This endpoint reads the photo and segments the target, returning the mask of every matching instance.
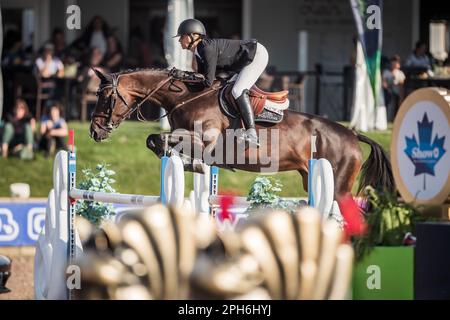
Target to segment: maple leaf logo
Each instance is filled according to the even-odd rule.
[[[406,141],[406,148],[404,152],[413,163],[415,167],[415,176],[422,174],[426,175],[427,174],[435,176],[435,166],[445,153],[446,151],[444,148],[445,136],[440,137],[436,134],[432,142],[432,137],[433,121],[430,122],[426,113],[425,112],[422,121],[417,123],[418,125],[418,131],[419,141],[417,141],[416,137],[413,133],[412,137],[405,137]]]

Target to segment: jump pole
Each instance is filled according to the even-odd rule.
[[[167,205],[167,196],[165,192],[165,172],[167,164],[169,160],[169,157],[167,156],[168,144],[168,137],[166,133],[165,137],[164,156],[161,157],[161,161],[160,180],[160,200],[162,204]]]
[[[317,161],[314,157],[314,153],[317,152],[316,143],[317,136],[312,134],[311,139],[311,149],[310,158],[308,161],[308,205],[312,207],[314,207],[314,200],[313,187],[312,189],[313,183],[313,174],[314,165]]]
[[[219,180],[219,168],[216,166],[211,166],[210,169],[210,188],[209,193],[211,198],[212,197],[218,196],[218,190],[219,184],[218,186]],[[214,206],[209,203],[210,214],[214,217],[216,216],[217,210],[217,206]],[[209,198],[207,202],[210,202]]]
[[[67,204],[68,219],[67,223],[68,233],[68,246],[67,259],[68,257],[67,265],[72,266],[76,258],[75,254],[76,252],[75,225],[75,203],[70,197],[70,191],[76,188],[76,156],[74,136],[74,131],[72,128],[69,132],[69,137],[68,164],[68,178],[67,185],[68,189]],[[67,295],[69,300],[73,300],[73,292],[71,288],[67,285]]]

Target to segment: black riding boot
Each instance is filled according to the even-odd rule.
[[[259,147],[258,137],[255,128],[254,115],[249,96],[249,92],[246,88],[242,93],[240,97],[236,99],[240,112],[244,122],[245,128],[248,131],[244,135],[243,139],[248,145],[253,146]]]

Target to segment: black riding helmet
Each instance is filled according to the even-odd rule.
[[[193,36],[192,38],[191,34],[198,34],[202,37],[206,37],[206,30],[202,22],[196,19],[187,19],[180,23],[180,24],[178,28],[177,35],[173,36],[176,37],[186,35],[190,37],[191,41],[189,45],[190,49],[194,42]]]

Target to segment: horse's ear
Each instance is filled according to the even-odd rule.
[[[91,67],[91,68],[95,73],[97,76],[101,81],[101,82],[106,83],[110,82],[109,76],[108,74],[104,74],[99,70],[95,68]]]

